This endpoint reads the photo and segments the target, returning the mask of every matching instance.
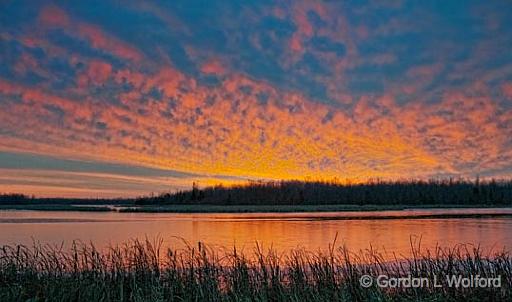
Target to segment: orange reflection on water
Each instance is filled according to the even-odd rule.
[[[77,239],[86,242],[93,242],[97,247],[104,248],[112,244],[122,243],[135,238],[143,239],[147,237],[151,239],[159,236],[164,239],[164,247],[184,248],[183,239],[193,245],[200,241],[217,250],[225,248],[231,249],[235,246],[247,254],[252,254],[257,243],[265,250],[271,247],[280,254],[285,254],[293,249],[303,248],[309,251],[327,250],[337,236],[336,246],[346,245],[350,251],[355,252],[372,247],[385,254],[385,259],[393,259],[393,253],[407,257],[411,255],[411,240],[418,240],[421,236],[421,247],[431,249],[438,245],[442,247],[452,247],[458,244],[467,244],[480,245],[484,252],[512,248],[512,218],[432,219],[399,219],[406,216],[439,212],[446,213],[512,213],[512,209],[461,209],[459,210],[425,210],[333,213],[245,214],[151,214],[107,212],[103,213],[13,211],[0,211],[0,244],[31,244],[33,239],[46,243],[70,242]],[[347,216],[373,216],[384,215],[396,215],[398,219],[366,219],[346,220]]]

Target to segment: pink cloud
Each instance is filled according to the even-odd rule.
[[[51,5],[49,6],[45,6],[41,11],[39,15],[39,21],[46,26],[55,27],[68,27],[71,23],[69,17],[65,11],[56,6]]]
[[[111,76],[112,72],[112,67],[110,64],[100,60],[92,60],[88,63],[86,71],[82,73],[78,76],[77,82],[79,86],[83,88],[87,87],[90,84],[102,84]]]
[[[201,72],[208,74],[222,75],[226,73],[226,69],[225,68],[219,60],[213,59],[214,60],[209,60],[204,63],[201,67]]]
[[[312,37],[315,33],[315,29],[308,19],[307,13],[312,11],[316,13],[322,18],[326,18],[327,14],[327,10],[325,8],[321,3],[317,2],[299,2],[294,5],[292,12],[292,16],[294,24],[297,28],[295,32],[289,42],[289,46],[291,50],[299,54],[299,55],[303,53],[304,49],[303,45],[304,41]],[[274,8],[274,14],[277,12]]]
[[[94,48],[103,49],[125,59],[133,60],[137,61],[142,59],[142,54],[138,53],[140,52],[134,48],[126,43],[103,32],[99,27],[85,23],[79,23],[76,29],[77,33],[81,36],[85,38],[91,43]]]
[[[52,5],[43,7],[38,18],[42,30],[58,27],[66,31],[72,35],[76,35],[81,38],[87,40],[95,48],[109,52],[124,59],[138,61],[142,59],[143,55],[135,48],[127,43],[116,38],[106,33],[98,26],[77,20],[73,20],[64,10]]]
[[[512,82],[507,83],[503,84],[501,88],[503,93],[507,99],[512,100]]]

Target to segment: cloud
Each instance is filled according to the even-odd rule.
[[[70,26],[71,22],[66,12],[60,8],[52,5],[49,5],[42,8],[38,18],[40,23],[50,27],[63,28]]]
[[[98,26],[91,25],[84,23],[78,23],[78,27],[76,32],[82,37],[88,40],[94,48],[101,49],[105,50],[119,57],[124,59],[133,60],[137,61],[142,59],[142,54],[137,50],[133,47],[115,38],[110,36],[102,31]]]
[[[208,61],[204,63],[201,67],[201,72],[208,74],[218,75],[220,76],[226,73],[226,69],[219,60],[209,60]]]
[[[97,108],[92,101],[82,104],[50,96],[38,91],[4,84],[1,90],[5,95],[21,94],[23,101],[42,112],[45,104],[57,106],[63,110],[69,127],[63,129],[57,124],[51,125],[45,120],[50,113],[43,114],[40,120],[29,123],[45,130],[49,139],[68,142],[59,149],[86,155],[100,149],[104,158],[115,159],[121,154],[127,162],[210,175],[216,174],[260,178],[299,178],[304,176],[361,178],[376,177],[398,177],[402,175],[428,176],[439,172],[461,174],[472,172],[464,164],[478,165],[482,168],[507,165],[499,158],[510,154],[504,148],[510,144],[510,139],[499,130],[500,126],[494,117],[502,118],[502,123],[509,123],[509,112],[486,99],[469,97],[460,92],[447,93],[439,104],[415,103],[399,106],[392,96],[359,99],[350,115],[332,106],[315,103],[297,93],[284,93],[267,84],[255,81],[240,75],[227,77],[218,87],[202,86],[168,66],[157,73],[140,78],[136,73],[119,72],[127,83],[132,83],[134,90],[129,94],[121,94],[119,106],[103,104]],[[153,89],[160,90],[168,101],[153,99],[142,101],[144,94]],[[13,107],[12,112],[28,110],[23,103]],[[266,103],[261,103],[258,95],[267,95]],[[484,143],[493,136],[493,144]]]
[[[89,42],[93,48],[99,49],[113,54],[123,59],[130,60],[141,60],[143,56],[138,50],[121,40],[106,33],[98,26],[70,18],[68,14],[62,9],[55,6],[46,6],[41,9],[39,17],[39,21],[42,31],[46,29],[51,30],[59,29],[69,33],[70,35],[74,35]]]
[[[204,185],[208,185],[222,183],[226,184],[243,181],[237,177],[209,176],[152,168],[109,162],[88,161],[65,159],[30,153],[8,152],[0,152],[0,180],[3,192],[22,192],[28,195],[32,194],[44,197],[53,197],[57,196],[70,197],[132,197],[147,194],[150,190],[156,193],[179,189],[188,189],[194,181]]]
[[[0,180],[0,191],[14,188],[66,194],[86,194],[85,187],[109,191],[98,183],[103,179],[118,190],[107,194],[117,194],[139,180],[154,192],[166,186],[189,186],[190,180],[197,178],[205,183],[242,181],[247,178],[279,179],[330,178],[361,180],[372,178],[429,177],[439,175],[506,175],[512,171],[512,142],[509,133],[512,126],[511,95],[512,62],[499,45],[509,41],[507,27],[493,26],[493,36],[487,36],[486,21],[461,18],[462,25],[455,23],[448,15],[425,4],[406,5],[347,5],[326,2],[258,3],[238,10],[225,2],[194,10],[170,4],[118,6],[106,1],[102,13],[92,17],[87,3],[77,6],[42,6],[35,20],[25,20],[19,30],[0,30],[3,38],[0,56],[6,64],[0,66],[0,150],[14,154],[26,167],[3,167],[16,181]],[[67,191],[55,181],[48,185],[44,179],[54,165],[58,169],[60,178],[73,177],[75,192]],[[190,174],[186,177],[118,170],[117,165],[134,168]],[[21,157],[27,151],[42,158],[53,157],[45,167]],[[93,163],[96,170],[77,168],[67,160]],[[441,25],[451,28],[444,37],[440,30]],[[111,20],[110,10],[120,13],[118,18]],[[129,194],[141,193],[142,185]],[[467,41],[458,37],[467,34]]]
[[[85,87],[91,84],[97,85],[102,84],[107,81],[107,79],[111,76],[112,70],[112,66],[108,63],[98,60],[92,60],[88,63],[87,68],[84,72],[80,74],[77,80],[79,86]]]
[[[502,85],[502,91],[506,98],[510,100],[512,100],[512,83],[506,83]]]

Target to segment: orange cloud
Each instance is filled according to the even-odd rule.
[[[419,26],[405,26],[402,18],[393,18],[383,23],[353,21],[381,4],[365,6],[346,13],[343,6],[319,1],[298,1],[291,4],[280,3],[276,6],[242,10],[240,19],[253,25],[238,31],[238,20],[222,20],[211,28],[227,39],[225,47],[200,47],[212,42],[196,37],[197,27],[157,4],[129,4],[131,11],[144,11],[174,37],[186,37],[180,42],[193,72],[181,72],[166,50],[168,43],[139,46],[153,48],[158,58],[148,58],[135,46],[119,38],[105,28],[84,21],[56,6],[45,6],[39,13],[36,27],[16,38],[16,30],[0,33],[1,38],[22,43],[22,53],[14,59],[12,79],[0,79],[0,150],[48,154],[61,158],[117,162],[197,173],[202,184],[237,181],[228,176],[271,179],[334,178],[358,181],[375,178],[429,177],[433,175],[450,175],[473,176],[479,172],[502,176],[509,171],[512,158],[512,138],[508,132],[512,124],[512,109],[503,99],[512,100],[512,83],[494,86],[510,78],[510,65],[482,70],[483,63],[505,38],[475,45],[469,58],[446,63],[450,56],[425,53],[416,54],[427,65],[409,66],[417,60],[397,58],[408,49],[386,44],[384,37],[423,29]],[[8,189],[47,195],[86,195],[88,186],[93,194],[130,195],[145,193],[145,188],[190,187],[191,179],[170,179],[70,173],[58,173],[61,183],[52,179],[48,171],[10,171],[0,177],[1,191]],[[56,33],[66,35],[96,49],[93,53],[76,51],[48,37]],[[260,11],[295,25],[294,30],[276,31],[259,16]],[[354,91],[349,73],[358,81],[382,84],[382,90]],[[249,57],[255,50],[262,54],[254,57],[280,66],[264,66],[255,73]],[[205,84],[204,77],[193,78],[197,67],[205,75],[218,75],[218,79]],[[50,66],[67,64],[66,73]],[[283,72],[264,80],[269,71]],[[318,38],[325,42],[323,48],[312,39]],[[124,190],[110,191],[107,186],[114,186]],[[331,51],[331,44],[339,47],[339,52]],[[439,85],[446,78],[448,85]]]
[[[219,60],[210,60],[206,62],[201,66],[201,72],[208,74],[222,75],[226,73],[226,69],[225,68]]]
[[[99,153],[111,159],[121,156],[128,161],[163,167],[209,174],[241,175],[269,178],[297,178],[306,174],[317,177],[333,177],[340,174],[366,177],[385,174],[366,168],[364,158],[381,157],[383,163],[404,152],[422,162],[427,163],[432,160],[422,151],[402,140],[393,128],[389,129],[393,144],[386,143],[376,134],[361,132],[361,128],[341,112],[334,113],[329,122],[323,122],[331,109],[324,105],[314,104],[295,94],[281,95],[270,86],[238,76],[227,79],[222,86],[212,91],[207,91],[200,87],[181,97],[172,113],[175,118],[163,119],[158,115],[167,108],[160,102],[149,102],[143,106],[150,115],[142,116],[137,114],[139,108],[134,101],[126,100],[127,109],[103,106],[95,110],[93,104],[80,104],[90,112],[83,118],[90,121],[97,114],[106,125],[105,135],[110,137],[110,141],[92,140],[97,132],[90,126],[78,124],[72,120],[80,116],[72,102],[50,97],[35,91],[23,91],[23,99],[27,101],[38,98],[42,105],[37,107],[43,112],[44,103],[58,105],[66,111],[70,123],[69,130],[42,123],[38,128],[47,130],[50,139],[58,140],[67,135],[79,136],[83,139],[71,145],[69,150],[83,154]],[[258,91],[272,95],[270,101],[262,108],[255,95]],[[238,88],[249,85],[255,90],[252,96],[243,96]],[[225,97],[227,93],[236,98],[245,98],[234,107]],[[212,105],[206,105],[204,96],[213,94],[218,101]],[[167,82],[149,79],[164,89],[169,87]],[[179,90],[172,84],[173,89],[166,92],[168,96],[177,96]],[[336,156],[342,156],[354,162],[340,162]],[[10,90],[2,89],[3,93],[22,92],[11,87]],[[333,158],[333,165],[325,165],[325,158]],[[129,133],[121,138],[118,134],[121,129]],[[127,124],[121,119],[126,115],[132,122]],[[161,72],[157,78],[164,74],[175,72]],[[18,110],[29,110],[21,106]]]
[[[101,82],[110,77],[117,83],[130,83],[134,89],[118,94],[121,105],[98,102],[86,94],[87,90],[76,92],[85,94],[82,100],[68,99],[49,94],[40,89],[17,85],[4,81],[0,81],[0,93],[12,96],[20,95],[23,102],[10,104],[9,110],[2,110],[2,128],[11,129],[29,138],[30,142],[2,136],[2,148],[13,147],[70,157],[92,158],[125,162],[211,175],[245,176],[253,178],[291,179],[305,177],[366,179],[372,177],[395,178],[404,177],[422,177],[439,173],[467,174],[479,169],[498,169],[506,166],[510,139],[498,126],[512,122],[510,113],[487,97],[472,97],[458,91],[448,92],[435,104],[412,102],[400,106],[391,93],[380,97],[367,96],[355,101],[352,111],[342,110],[334,105],[315,103],[299,93],[281,91],[268,83],[257,81],[243,75],[230,73],[218,87],[200,86],[194,79],[167,65],[152,74],[145,74],[129,69],[113,70],[107,63],[92,60],[86,69],[87,80]],[[48,122],[55,106],[63,112],[63,124]],[[165,101],[149,98],[145,95],[155,89],[162,92]],[[431,68],[410,72],[416,76],[430,75]],[[32,116],[29,120],[20,120],[19,116]],[[267,96],[264,103],[260,99],[261,94]],[[45,138],[36,139],[42,132]],[[54,146],[47,142],[60,142]]]
[[[134,85],[135,90],[120,96],[122,106],[96,103],[91,97],[81,101],[54,96],[37,89],[0,82],[0,92],[5,95],[20,95],[23,102],[10,104],[0,112],[2,128],[15,130],[30,141],[3,135],[0,146],[74,158],[88,158],[117,161],[210,175],[211,182],[217,181],[216,175],[246,176],[252,178],[287,179],[307,177],[364,180],[373,177],[391,178],[410,177],[424,177],[438,173],[450,173],[464,175],[479,170],[498,169],[507,165],[507,157],[512,155],[507,147],[511,140],[499,127],[499,123],[512,123],[512,115],[486,97],[472,97],[456,91],[445,94],[438,104],[411,103],[404,105],[398,105],[391,94],[377,98],[366,97],[359,100],[350,113],[329,105],[312,102],[300,94],[289,92],[283,93],[267,83],[259,82],[241,75],[230,75],[217,87],[202,86],[170,66],[164,67],[158,72],[146,76],[127,70],[112,71],[113,79],[122,79]],[[149,99],[139,102],[143,94],[157,87],[172,103]],[[62,125],[48,122],[49,106],[57,106],[64,112]],[[268,95],[266,103],[261,103],[257,95]],[[30,116],[30,119],[19,120],[23,116]],[[241,87],[250,87],[249,93]]]
[[[409,69],[405,74],[405,83],[397,82],[381,94],[353,95],[346,88],[345,69],[364,64],[386,65],[396,61],[395,55],[388,53],[360,59],[357,55],[357,39],[371,38],[373,33],[357,28],[350,28],[343,16],[330,12],[328,4],[317,2],[296,3],[289,12],[275,8],[272,13],[281,18],[290,16],[298,28],[289,42],[290,51],[283,54],[283,67],[290,67],[305,49],[307,40],[315,34],[346,45],[347,53],[343,58],[310,50],[321,63],[332,71],[328,76],[304,73],[327,87],[328,96],[339,102],[332,104],[320,103],[299,92],[286,90],[227,68],[227,58],[186,49],[187,54],[197,62],[211,57],[200,66],[201,73],[222,75],[219,85],[206,85],[166,63],[158,65],[144,62],[143,57],[136,48],[111,36],[100,28],[71,18],[63,11],[55,7],[42,9],[39,19],[44,31],[58,27],[89,42],[91,46],[132,62],[114,69],[108,62],[83,58],[78,53],[70,56],[69,63],[85,62],[85,70],[76,77],[79,86],[58,91],[0,80],[0,124],[0,150],[30,151],[62,157],[112,161],[198,173],[206,183],[225,182],[219,175],[254,178],[291,179],[307,177],[364,180],[371,178],[427,177],[439,174],[473,175],[479,171],[496,171],[509,167],[512,156],[510,135],[505,131],[512,123],[512,112],[505,104],[494,101],[486,79],[471,89],[445,90],[429,103],[419,98],[405,103],[398,97],[404,92],[413,96],[431,83],[443,68],[442,64],[418,66]],[[28,47],[44,46],[58,53],[66,52],[36,34],[21,40]],[[95,95],[95,85],[107,83],[124,89],[111,89],[114,99]],[[31,56],[23,54],[16,70],[21,73],[37,64]],[[307,12],[314,12],[329,25],[316,28],[308,19]],[[512,99],[512,85],[504,84],[501,88],[504,96]],[[169,185],[191,185],[188,180],[170,180]],[[174,17],[160,15],[160,19],[169,19],[167,25],[177,24]],[[57,191],[57,184],[40,184]],[[109,180],[119,182],[119,176],[108,175]],[[163,180],[158,179],[154,187],[163,186]],[[122,182],[140,181],[146,183],[148,179],[126,180]]]

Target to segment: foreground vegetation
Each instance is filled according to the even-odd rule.
[[[181,250],[162,250],[162,240],[140,242],[136,240],[100,252],[94,246],[76,242],[68,249],[37,244],[32,247],[20,246],[3,246],[0,250],[0,301],[510,301],[512,297],[512,258],[506,251],[485,255],[477,248],[464,246],[420,252],[419,247],[413,247],[413,257],[409,259],[396,258],[391,262],[386,262],[381,254],[371,249],[354,254],[341,247],[330,246],[325,253],[295,250],[281,257],[271,250],[264,251],[256,245],[254,253],[247,256],[234,249],[228,252],[210,249],[201,244]],[[445,286],[439,287],[405,288],[379,288],[375,284],[365,289],[360,284],[360,279],[363,275],[404,276],[409,275],[431,279],[435,277]],[[501,288],[449,287],[441,281],[447,275],[501,277]]]

